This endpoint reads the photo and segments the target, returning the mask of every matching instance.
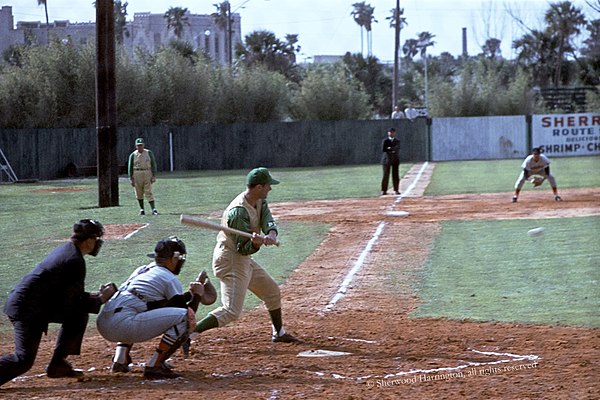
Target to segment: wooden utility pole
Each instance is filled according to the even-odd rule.
[[[98,197],[100,207],[119,206],[118,180],[119,166],[117,154],[117,127],[115,53],[114,6],[113,0],[96,0],[96,45],[97,49],[96,72],[96,113]]]
[[[395,41],[394,60],[393,83],[392,106],[392,110],[398,103],[398,97],[399,75],[399,57],[400,35],[400,20],[401,22],[400,13],[400,0],[396,0],[396,7],[394,15],[395,17]]]

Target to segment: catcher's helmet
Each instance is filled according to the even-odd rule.
[[[156,259],[166,259],[172,257],[177,251],[185,260],[186,248],[184,242],[179,239],[175,236],[170,236],[169,238],[160,240],[156,245],[154,254],[148,255]]]

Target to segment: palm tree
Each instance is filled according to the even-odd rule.
[[[364,45],[363,44],[363,28],[365,25],[366,5],[364,1],[359,3],[355,3],[352,5],[354,9],[351,13],[355,22],[360,26],[361,32],[361,54],[363,54]]]
[[[255,31],[245,36],[245,44],[239,43],[236,48],[236,55],[240,63],[248,67],[262,66],[271,71],[279,72],[290,80],[297,81],[298,79],[295,60],[296,58],[296,52],[300,50],[300,46],[295,46],[298,40],[298,35],[290,34],[286,35],[286,42],[279,40],[271,31]]]
[[[190,26],[189,20],[187,16],[188,10],[187,8],[175,7],[170,7],[168,11],[164,15],[164,17],[167,21],[167,32],[172,28],[175,35],[178,39],[181,39],[185,25]]]
[[[46,24],[47,36],[47,40],[48,44],[50,44],[49,33],[49,21],[47,4],[47,0],[38,0],[38,6],[43,4],[45,9]]]
[[[211,14],[211,16],[217,28],[221,30],[226,38],[225,43],[227,51],[226,52],[228,60],[227,60],[230,66],[232,62],[232,51],[231,53],[232,44],[229,42],[231,38],[228,32],[231,23],[230,18],[230,3],[226,0],[221,3],[213,4],[216,7],[217,11]]]
[[[559,40],[558,45],[558,51],[557,62],[555,66],[554,83],[555,88],[559,86],[561,79],[561,73],[563,60],[565,53],[574,51],[571,42],[571,37],[581,34],[580,26],[586,25],[586,20],[580,8],[576,8],[568,1],[564,1],[559,3],[550,4],[550,8],[545,14],[545,20],[548,24],[548,29],[551,34],[557,35]]]
[[[400,0],[396,0],[396,7],[390,10],[392,15],[385,18],[390,20],[390,27],[395,30],[394,64],[393,79],[392,102],[392,106],[396,106],[397,104],[399,77],[400,66],[399,51],[400,37],[402,27],[407,25],[406,18],[402,17],[404,9],[400,7]]]
[[[122,44],[125,36],[129,38],[130,34],[126,26],[127,22],[126,21],[128,1],[123,3],[119,0],[115,0],[114,5],[115,31],[116,40],[118,44]]]
[[[361,27],[361,55],[363,52],[363,26],[367,33],[367,38],[368,54],[370,57],[372,50],[372,22],[378,22],[374,17],[374,8],[369,4],[365,4],[365,2],[362,2],[353,4],[354,10],[350,13],[353,17],[355,22]]]
[[[557,36],[550,35],[548,31],[531,30],[533,31],[514,41],[512,46],[517,52],[517,64],[521,66],[526,70],[529,70],[534,79],[534,83],[539,86],[544,87],[548,85],[552,80],[552,65],[555,63],[557,43]]]
[[[403,48],[403,53],[408,57],[412,59],[413,58],[419,53],[419,43],[417,39],[407,39],[404,44],[402,50]]]
[[[364,19],[364,23],[365,29],[367,33],[367,46],[368,48],[367,55],[370,56],[372,55],[372,23],[376,23],[378,22],[374,17],[374,8],[370,4],[365,6],[364,13],[365,11]]]
[[[426,51],[428,46],[432,46],[436,43],[432,39],[436,36],[428,32],[422,32],[418,34],[417,47],[420,51],[420,53],[424,61],[424,69],[425,91],[425,106],[428,110],[428,67],[427,56]]]

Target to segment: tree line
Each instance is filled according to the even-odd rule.
[[[281,40],[269,31],[252,31],[232,52],[234,59],[230,65],[218,65],[208,55],[179,39],[186,26],[187,9],[172,7],[165,14],[166,27],[175,31],[177,39],[153,53],[138,49],[132,58],[118,45],[116,61],[118,120],[119,126],[190,125],[202,123],[217,123],[388,118],[392,109],[392,69],[371,55],[347,53],[339,62],[326,64],[301,64],[295,59],[300,50],[298,35],[290,34]],[[478,55],[455,57],[447,52],[431,57],[425,49],[435,45],[435,35],[422,31],[417,39],[408,39],[403,46],[399,84],[399,106],[427,107],[431,117],[460,116],[515,115],[565,111],[549,108],[535,92],[536,88],[583,86],[596,88],[600,87],[600,19],[589,20],[569,0],[550,4],[545,16],[546,28],[530,31],[512,43],[517,55],[513,61],[501,57],[499,39],[489,38]],[[26,45],[14,46],[3,54],[0,66],[0,128],[95,127],[95,49],[93,44],[81,45],[53,38],[47,46]],[[125,28],[126,4],[116,1],[115,6],[116,34],[117,44],[128,34]],[[372,8],[364,3],[356,3],[352,16],[358,24],[361,19],[373,22]],[[600,94],[590,89],[587,100],[587,111],[600,111]],[[221,2],[213,16],[218,26],[227,29],[222,20],[225,8]],[[600,14],[600,0],[588,3]]]

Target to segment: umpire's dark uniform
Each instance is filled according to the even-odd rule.
[[[80,250],[74,242],[70,241],[53,250],[35,269],[25,276],[9,295],[4,310],[14,326],[15,353],[3,356],[0,360],[0,385],[5,383],[29,370],[33,365],[43,333],[47,332],[49,323],[62,323],[51,363],[64,363],[64,358],[69,355],[79,355],[84,334],[87,325],[89,312],[98,313],[102,304],[100,299],[83,290],[86,273],[86,263]]]
[[[383,167],[383,176],[381,184],[381,194],[386,194],[388,187],[390,168],[392,172],[392,177],[393,187],[395,194],[399,194],[399,158],[400,142],[395,136],[395,129],[391,128],[388,132],[388,137],[383,140],[382,147],[383,155],[382,153],[381,163]]]

